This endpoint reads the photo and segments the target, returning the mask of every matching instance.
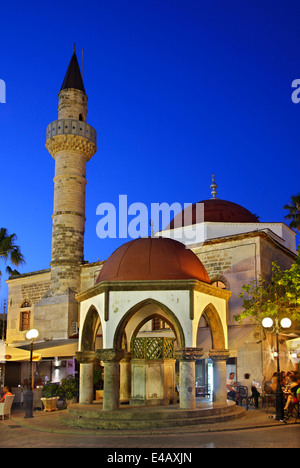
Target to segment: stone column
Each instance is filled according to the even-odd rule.
[[[228,350],[225,349],[221,350],[213,349],[209,351],[209,355],[213,362],[213,401],[220,403],[227,403],[226,375],[226,361],[229,357],[230,354]]]
[[[79,403],[84,405],[85,404],[92,404],[94,399],[93,384],[93,372],[94,364],[97,359],[94,351],[80,351],[76,353],[76,359],[80,364],[80,371],[79,394]]]
[[[103,406],[103,410],[106,411],[116,410],[119,409],[120,391],[120,360],[125,356],[125,350],[105,349],[97,350],[96,353],[98,359],[104,362],[104,385]]]
[[[131,397],[131,363],[132,355],[131,353],[127,353],[124,358],[120,361],[120,401],[123,402],[129,402]]]
[[[180,360],[179,361],[179,386],[180,408],[183,409],[196,409],[195,384],[195,363],[197,359],[200,359],[203,354],[202,349],[198,348],[182,348],[175,352],[176,359]]]

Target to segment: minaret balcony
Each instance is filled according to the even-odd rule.
[[[96,145],[97,134],[95,129],[84,121],[75,120],[71,119],[62,119],[51,122],[47,127],[46,134],[46,141],[53,137],[60,135],[71,135],[84,137]]]

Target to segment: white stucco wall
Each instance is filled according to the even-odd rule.
[[[197,347],[197,336],[199,323],[201,316],[208,305],[212,304],[216,310],[220,318],[223,330],[225,341],[225,349],[228,349],[227,319],[227,312],[226,301],[225,299],[205,294],[201,292],[195,291],[194,294],[194,320],[195,324],[193,328],[193,346]]]
[[[194,291],[194,317],[191,321],[190,314],[190,290],[139,290],[137,291],[110,291],[109,296],[109,317],[108,321],[104,321],[105,305],[105,294],[103,292],[80,303],[80,344],[84,321],[91,306],[95,307],[99,314],[102,326],[104,348],[113,348],[115,333],[120,323],[129,310],[146,300],[151,299],[166,306],[175,316],[180,324],[185,338],[185,347],[197,347],[197,332],[200,318],[207,305],[212,304],[218,312],[225,336],[225,347],[228,347],[227,330],[227,323],[226,300],[206,293]],[[144,320],[157,312],[163,317],[169,318],[172,323],[172,318],[155,304],[140,305],[142,306],[132,317],[126,328],[127,339],[129,344],[134,332],[142,322]]]

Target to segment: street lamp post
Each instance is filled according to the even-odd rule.
[[[275,325],[272,319],[268,317],[263,319],[262,324],[264,328],[270,328],[272,333],[275,332],[276,336],[277,365],[277,375],[276,398],[276,420],[283,421],[284,419],[284,402],[283,393],[280,382],[280,371],[279,348],[279,338],[280,328],[289,328],[291,325],[291,320],[287,318],[283,318],[279,323],[279,319],[275,317]]]
[[[38,338],[39,332],[35,329],[30,329],[26,334],[26,339],[30,341],[30,358],[29,379],[29,387],[26,392],[25,395],[25,414],[24,418],[33,418],[33,399],[32,378],[32,372],[33,350],[33,345],[34,339]]]

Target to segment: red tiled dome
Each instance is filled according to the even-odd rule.
[[[204,200],[198,203],[204,204],[204,222],[213,222],[252,223],[258,223],[259,221],[256,215],[252,214],[249,210],[235,203],[215,198]],[[183,211],[176,215],[174,219],[170,223],[167,229],[173,229],[175,225],[177,227],[182,227],[182,216]],[[192,205],[192,224],[196,224],[196,203]],[[191,223],[183,221],[185,226],[189,225]]]
[[[195,254],[183,244],[175,240],[167,238],[149,238],[136,239],[124,244],[112,253],[105,263],[96,281],[98,283],[105,281],[147,280],[166,280],[189,279],[196,279],[210,284],[210,280],[204,266]]]

